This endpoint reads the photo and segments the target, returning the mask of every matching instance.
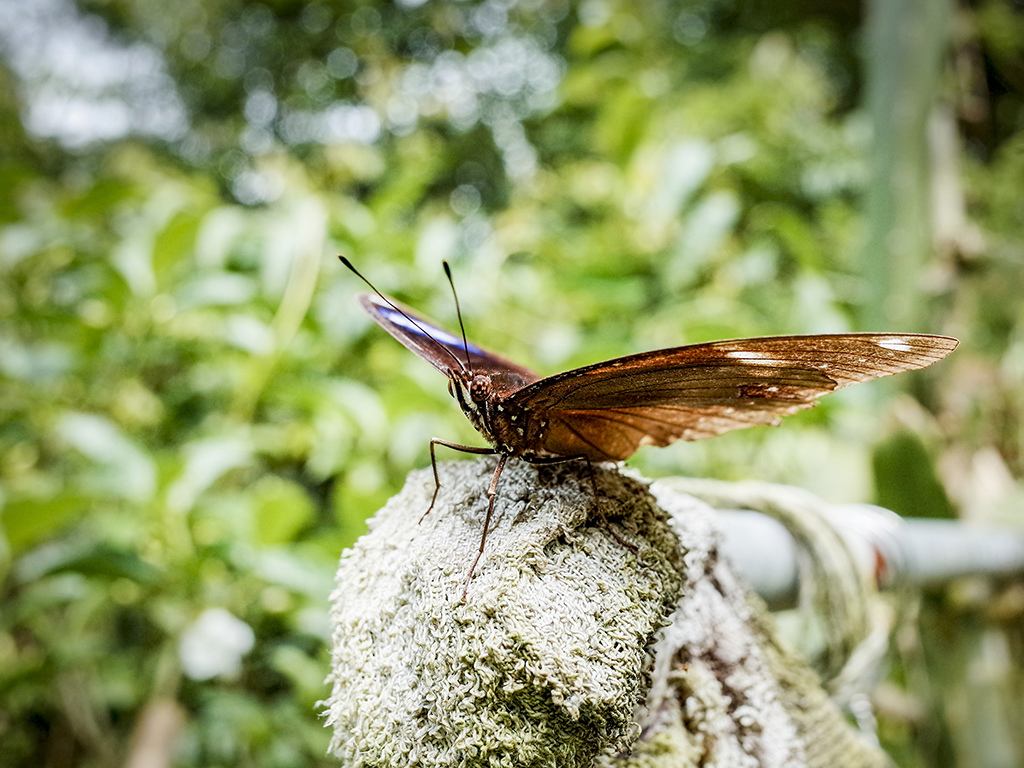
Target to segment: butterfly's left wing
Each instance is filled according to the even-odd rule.
[[[622,460],[644,445],[665,446],[679,439],[694,440],[753,425],[778,423],[781,416],[812,406],[818,397],[851,384],[927,366],[945,357],[959,343],[951,337],[914,334],[867,334],[852,334],[766,337],[706,343],[637,354],[577,369],[534,382],[509,397],[509,404],[547,421],[540,438],[542,449],[556,455],[586,455],[594,460]]]
[[[500,392],[511,392],[539,378],[537,374],[473,343],[464,344],[464,340],[394,300],[369,293],[362,293],[358,298],[363,307],[374,320],[397,340],[421,358],[427,361],[446,374],[451,369],[459,369],[468,366],[474,373],[489,377],[494,388]]]

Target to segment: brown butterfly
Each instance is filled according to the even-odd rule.
[[[544,377],[466,341],[464,329],[460,338],[373,289],[376,294],[360,294],[359,301],[374,320],[401,343],[449,377],[449,389],[470,421],[492,447],[465,446],[434,437],[429,443],[436,490],[426,514],[432,509],[440,487],[434,450],[436,445],[476,454],[497,454],[499,459],[488,490],[489,503],[479,551],[467,578],[467,585],[484,548],[499,478],[508,459],[514,457],[533,463],[622,461],[645,445],[666,446],[678,440],[696,440],[755,425],[780,423],[781,417],[812,406],[819,397],[849,385],[931,365],[946,356],[959,344],[955,338],[926,334],[871,333],[777,336],[710,342],[634,354]],[[348,268],[364,279],[345,257],[339,257]]]

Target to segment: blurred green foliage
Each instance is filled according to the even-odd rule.
[[[372,325],[352,297],[363,287],[332,258],[343,251],[384,291],[451,325],[455,314],[440,262],[451,260],[471,338],[547,373],[633,351],[732,336],[867,329],[873,280],[863,255],[872,125],[859,105],[865,85],[856,42],[863,30],[856,6],[723,0],[638,4],[616,1],[356,4],[83,0],[65,10],[107,30],[105,46],[145,45],[159,52],[189,129],[69,145],[29,127],[32,105],[48,81],[10,63],[0,76],[0,467],[0,762],[5,766],[120,765],[153,702],[173,701],[184,718],[174,765],[330,766],[316,707],[328,665],[326,608],[336,559],[413,467],[425,467],[430,436],[478,443],[436,373]],[[760,429],[638,454],[643,471],[791,482],[845,502],[876,497],[905,513],[1020,522],[1024,466],[1024,103],[1024,15],[1007,0],[958,7],[935,96],[956,141],[933,154],[936,197],[931,260],[913,276],[922,297],[913,329],[958,335],[964,342],[953,358],[930,370],[838,394],[778,430]],[[257,643],[236,671],[200,681],[184,673],[180,644],[204,610],[222,607],[253,629]],[[926,738],[896,712],[881,728],[904,765],[969,765],[935,757],[948,732]]]

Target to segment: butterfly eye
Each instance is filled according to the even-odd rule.
[[[487,377],[478,375],[473,378],[470,384],[469,392],[471,399],[475,402],[483,402],[487,400],[491,393],[492,388],[490,380]]]

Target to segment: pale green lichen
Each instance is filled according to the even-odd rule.
[[[644,482],[614,470],[596,468],[597,500],[588,470],[571,464],[543,468],[511,461],[500,481],[493,532],[463,601],[463,582],[478,547],[493,459],[441,465],[442,489],[436,509],[418,526],[434,487],[430,471],[413,473],[404,489],[370,522],[370,530],[342,559],[333,600],[334,639],[328,720],[334,731],[332,748],[347,766],[449,766],[685,768],[692,765],[837,768],[886,765],[885,755],[863,743],[817,684],[812,672],[775,643],[766,615],[717,557],[718,533],[713,510],[701,502],[663,487],[653,497]]]
[[[512,461],[501,479],[494,526],[464,601],[461,597],[464,579],[478,548],[492,462],[485,460],[441,465],[442,488],[437,507],[417,526],[433,492],[430,472],[413,473],[404,490],[376,515],[367,534],[343,557],[333,598],[334,641],[329,718],[335,732],[333,748],[351,766],[590,766],[597,754],[626,748],[634,735],[633,712],[643,697],[645,649],[678,598],[683,569],[678,544],[666,517],[640,483],[609,470],[594,469],[600,499],[595,500],[589,476],[570,466],[536,467]]]

